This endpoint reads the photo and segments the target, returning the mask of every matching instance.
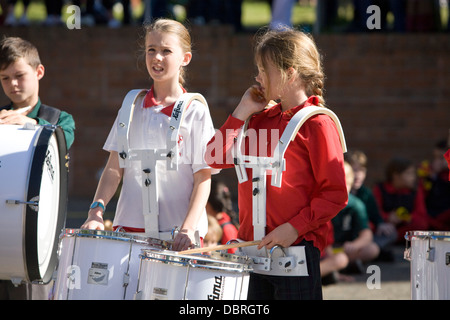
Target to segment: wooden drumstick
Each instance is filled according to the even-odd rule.
[[[223,245],[219,245],[201,248],[190,249],[178,252],[180,254],[190,254],[206,252],[213,251],[226,250],[235,248],[252,246],[257,245],[262,241],[258,240],[256,241],[241,242]]]

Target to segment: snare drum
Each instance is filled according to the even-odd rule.
[[[142,250],[138,289],[135,299],[152,300],[246,300],[247,296],[249,277],[249,264],[246,257],[224,254],[217,258],[199,255],[181,255],[174,251],[160,250]]]
[[[54,299],[59,300],[132,300],[137,287],[139,268],[139,256],[141,249],[158,248],[164,249],[170,247],[169,243],[165,241],[146,237],[134,234],[110,231],[67,229],[61,236],[59,252],[59,262],[54,294]]]
[[[58,237],[65,224],[67,201],[67,192],[68,170],[66,154],[67,150],[63,131],[60,127],[50,126],[34,126],[27,128],[16,125],[0,125],[0,255],[1,259],[0,268],[0,279],[13,281],[16,285],[24,281],[46,283],[50,281],[57,262],[57,251]]]
[[[446,300],[450,299],[450,232],[428,231],[412,231],[406,233],[405,238],[410,243],[410,247],[407,246],[405,253],[405,258],[411,262],[411,296],[413,300]]]

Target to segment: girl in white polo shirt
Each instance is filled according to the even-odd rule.
[[[208,226],[205,208],[210,190],[211,168],[204,162],[203,157],[208,140],[214,135],[214,127],[207,107],[195,99],[187,108],[179,133],[178,144],[180,152],[178,170],[173,172],[166,169],[166,161],[157,161],[159,204],[159,232],[170,232],[176,225],[181,228],[174,242],[174,250],[183,250],[193,246],[197,230],[201,238],[206,234]],[[188,65],[192,58],[191,47],[191,39],[188,31],[182,24],[170,19],[160,19],[145,27],[145,58],[147,70],[154,83],[140,105],[135,106],[129,134],[129,146],[133,149],[159,149],[165,147],[170,118],[174,104],[184,91],[183,68]],[[105,207],[115,193],[119,183],[123,181],[122,187],[113,224],[114,228],[120,227],[127,232],[145,232],[144,225],[141,176],[142,170],[139,161],[131,161],[131,167],[119,168],[117,129],[117,118],[103,148],[111,153],[98,185],[97,190],[86,221],[81,228],[103,230],[104,226],[102,215]]]

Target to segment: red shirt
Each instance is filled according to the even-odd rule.
[[[271,175],[267,175],[266,210],[266,235],[280,225],[289,222],[298,232],[299,236],[294,245],[305,239],[313,242],[315,246],[321,250],[326,246],[328,230],[327,222],[331,220],[338,212],[346,206],[348,200],[343,163],[343,153],[336,126],[332,120],[326,115],[316,115],[307,120],[285,152],[286,168],[282,176],[282,184],[280,188],[271,185]],[[255,129],[259,141],[250,141],[250,134],[245,141],[245,154],[264,156],[271,156],[278,142],[270,140],[272,136],[279,138],[293,115],[304,107],[318,104],[318,97],[312,96],[303,104],[282,113],[280,103],[252,116],[249,122],[248,129]],[[214,168],[230,168],[234,166],[231,151],[235,138],[245,121],[230,116],[224,124],[208,144],[205,158],[207,163]],[[247,241],[253,240],[252,209],[252,169],[247,169],[248,180],[238,186],[240,226],[238,235],[240,239]],[[265,147],[257,150],[260,144]]]
[[[412,211],[408,213],[411,215],[411,220],[407,223],[403,223],[396,226],[399,241],[403,240],[404,236],[407,231],[422,230],[426,230],[428,227],[428,216],[425,201],[425,196],[423,187],[419,184],[416,191],[407,188],[397,189],[389,182],[384,182],[383,187],[386,193],[392,195],[414,195]],[[391,212],[387,212],[383,209],[385,201],[380,185],[376,185],[373,189],[373,193],[380,209],[380,213],[384,220],[388,221]]]
[[[221,218],[217,220],[222,228],[223,232],[223,234],[221,240],[221,244],[227,244],[230,240],[234,240],[238,239],[238,231],[236,227],[232,224],[230,216],[226,213],[225,212],[221,212]],[[235,248],[233,249],[228,249],[228,253],[235,253],[236,249]]]

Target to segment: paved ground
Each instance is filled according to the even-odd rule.
[[[348,283],[341,282],[337,284],[325,286],[323,290],[324,299],[331,300],[411,300],[410,279],[410,263],[403,259],[403,253],[404,247],[399,246],[394,248],[394,254],[395,260],[392,262],[374,262],[371,268],[368,268],[368,273],[359,275],[353,275],[356,282]],[[375,283],[379,283],[379,288],[375,287]]]

